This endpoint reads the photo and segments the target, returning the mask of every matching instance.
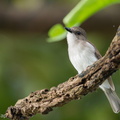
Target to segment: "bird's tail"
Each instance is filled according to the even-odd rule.
[[[115,113],[119,113],[120,111],[120,100],[115,91],[114,91],[110,88],[106,88],[102,89],[107,97],[110,104],[112,108]]]

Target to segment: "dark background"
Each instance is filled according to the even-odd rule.
[[[67,49],[66,39],[59,42],[49,43],[46,41],[48,36],[47,35],[48,30],[56,23],[62,23],[62,20],[68,13],[80,0],[66,0],[68,1],[60,0],[0,0],[0,114],[4,114],[7,108],[8,107],[15,104],[17,100],[26,97],[30,92],[45,88],[49,88],[65,81],[70,77],[76,75],[77,73],[71,64],[68,58]],[[51,112],[47,115],[37,115],[30,119],[33,120],[80,120],[120,120],[120,114],[114,114],[105,96],[102,91],[98,89],[97,91],[90,94],[84,97],[80,100],[76,100],[69,103],[60,108],[56,108]],[[104,55],[112,40],[120,23],[120,4],[116,5],[113,5],[102,10],[91,17],[84,22],[81,27],[85,29],[88,35],[89,40],[98,48],[102,55]],[[117,93],[120,97],[120,81],[119,83],[120,75],[120,70],[113,75],[113,80],[115,84]]]

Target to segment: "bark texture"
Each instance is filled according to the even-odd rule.
[[[104,82],[104,80],[110,76],[120,68],[120,25],[115,36],[113,39],[109,48],[105,55],[91,66],[87,68],[87,70],[82,72],[82,73],[71,78],[65,82],[60,84],[56,87],[53,87],[48,90],[48,89],[39,90],[31,93],[30,95],[22,99],[18,100],[16,104],[15,105],[8,108],[5,114],[6,117],[13,120],[28,120],[34,115],[38,113],[45,114],[46,114],[53,110],[54,107],[59,107],[64,105],[65,104],[66,104],[72,100],[79,99],[81,99],[82,96],[84,96],[90,92],[95,91],[98,87],[98,86]]]

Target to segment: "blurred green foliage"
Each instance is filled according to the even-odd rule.
[[[30,94],[30,92],[46,88],[50,89],[49,88],[65,81],[70,77],[76,75],[74,74],[78,74],[71,64],[68,58],[66,40],[60,42],[48,43],[46,41],[47,37],[47,33],[34,33],[20,32],[0,31],[0,114],[4,114],[8,107],[15,104],[17,100],[25,97]],[[114,114],[105,96],[101,90],[97,90],[97,91],[87,95],[80,100],[71,101],[70,103],[63,106],[59,108],[54,108],[54,110],[47,115],[36,115],[30,119],[33,120],[80,120],[78,119],[85,120],[120,120],[120,114]],[[98,31],[94,32],[88,32],[88,37],[91,42],[95,44],[95,45],[103,55],[107,49],[112,39],[109,30],[107,35],[102,35]],[[120,88],[119,86],[120,70],[113,75],[113,79],[115,84],[118,95],[120,96]],[[11,0],[11,3],[15,1],[18,0]],[[50,2],[50,0],[46,0],[46,2]],[[1,117],[0,120],[4,120]],[[13,4],[18,4],[17,2]],[[51,1],[54,2],[54,0]]]
[[[50,31],[49,29],[48,35],[52,37],[50,38],[49,38],[46,40],[50,42],[59,41],[65,38],[66,33],[65,30],[61,24],[58,24],[54,25],[51,29]]]
[[[70,27],[74,26],[78,26],[80,25],[91,16],[97,12],[108,6],[113,4],[120,3],[120,0],[101,0],[103,1],[99,0],[80,0],[80,2],[69,12],[71,13],[69,13],[63,18],[63,22],[65,26]],[[49,37],[48,41],[51,42],[52,42],[61,40],[66,37],[65,36],[66,31],[63,29],[62,25],[58,24],[55,25],[50,29],[48,33]],[[59,32],[56,32],[57,31]],[[53,34],[50,34],[51,33]]]

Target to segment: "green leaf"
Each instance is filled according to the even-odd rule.
[[[72,27],[72,26],[79,25],[84,22],[87,18],[91,16],[98,11],[108,6],[116,3],[120,3],[120,0],[81,0],[76,6],[76,7],[72,9],[68,15],[63,19],[63,23],[67,26]]]
[[[81,25],[85,20],[97,12],[106,7],[113,4],[120,3],[120,0],[81,0],[70,12],[63,20],[63,23],[66,24],[64,25],[68,27],[77,26]],[[47,40],[50,42],[59,41],[65,38],[65,35],[66,33],[62,25],[60,24],[58,24],[54,26],[49,30],[49,34],[48,32],[50,38]]]
[[[65,38],[65,34],[66,34],[65,30],[61,24],[57,24],[55,25],[49,30],[48,34],[49,38],[48,37],[47,41],[50,42],[58,41]]]

